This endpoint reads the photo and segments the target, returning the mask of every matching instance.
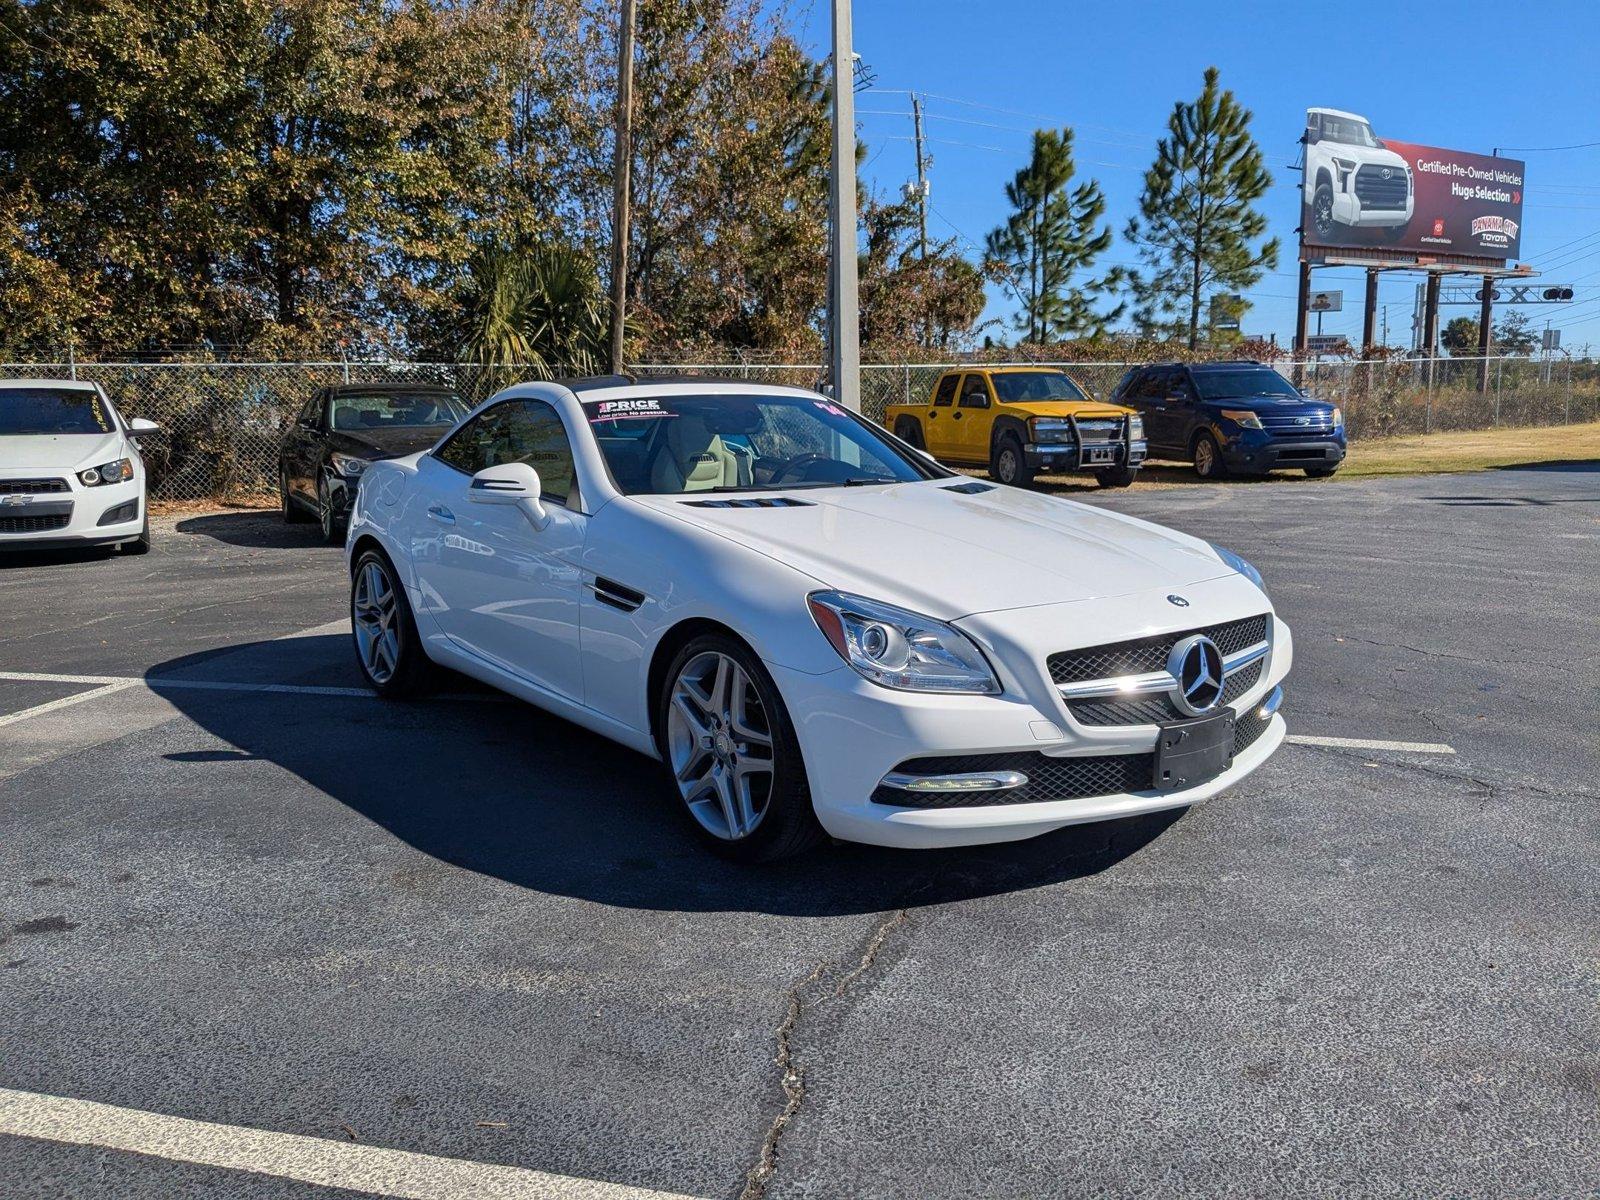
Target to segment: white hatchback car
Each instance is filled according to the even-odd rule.
[[[1265,762],[1286,734],[1278,708],[1292,643],[1248,563],[1203,541],[1095,507],[961,477],[815,392],[734,382],[608,379],[519,385],[490,399],[429,451],[371,465],[358,490],[347,544],[355,647],[364,676],[384,696],[417,690],[434,662],[462,671],[665,763],[678,797],[709,844],[741,859],[797,852],[820,835],[911,848],[1016,840],[1067,825],[1192,804],[1232,786]]]
[[[150,548],[145,471],[135,438],[158,431],[156,423],[144,419],[124,420],[101,387],[96,383],[42,379],[0,380],[0,549],[45,549],[118,544],[127,553],[144,553]]]

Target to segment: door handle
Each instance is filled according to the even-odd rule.
[[[933,411],[928,414],[928,419],[932,420],[936,419],[938,415],[937,411]]]
[[[961,419],[962,415],[960,412],[957,412],[952,415],[952,419],[959,420]]]
[[[428,506],[427,513],[430,518],[445,524],[455,524],[455,518],[449,510],[438,504]]]

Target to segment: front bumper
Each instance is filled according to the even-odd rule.
[[[11,469],[0,473],[0,481],[46,476],[68,478],[70,491],[0,495],[0,549],[30,550],[116,544],[137,538],[143,532],[145,520],[144,474],[139,469],[132,480],[118,484],[86,488],[67,472]]]
[[[1137,469],[1143,462],[1147,453],[1147,441],[1142,440],[1108,443],[1030,443],[1024,446],[1025,461],[1031,470],[1053,474],[1070,472],[1103,470],[1126,466]],[[1084,461],[1096,457],[1096,450],[1110,452],[1109,461]]]
[[[1187,806],[1212,797],[1242,780],[1270,757],[1286,734],[1283,718],[1273,713],[1264,732],[1236,756],[1229,770],[1191,789],[1163,792],[1153,788],[1014,804],[995,803],[993,796],[981,804],[903,807],[873,801],[873,794],[902,764],[927,757],[1033,753],[1055,758],[1127,755],[1153,752],[1159,732],[1155,725],[1088,728],[1077,723],[1044,672],[1042,655],[995,654],[997,640],[963,621],[997,663],[1038,656],[1037,680],[1016,681],[1002,668],[1003,696],[919,695],[876,687],[843,666],[819,676],[767,664],[788,706],[800,742],[818,820],[830,834],[841,839],[895,847],[930,848],[990,843],[1028,838],[1068,825]],[[1164,590],[1160,596],[1126,597],[993,615],[993,625],[1016,625],[1019,640],[1052,651],[1065,648],[1045,640],[1067,627],[1076,631],[1071,640],[1084,646],[1144,635],[1160,626],[1177,627],[1155,604],[1167,607]],[[1262,611],[1260,593],[1236,577],[1183,589],[1194,605],[1179,622],[1196,626]],[[1257,683],[1232,704],[1237,713],[1254,712],[1278,686],[1292,665],[1292,639],[1287,626],[1273,618],[1272,653]],[[1205,605],[1207,595],[1229,605]]]
[[[1221,447],[1223,460],[1231,471],[1248,474],[1263,473],[1278,469],[1295,469],[1339,466],[1346,456],[1347,446],[1343,439],[1324,437],[1302,439],[1276,436],[1260,431],[1245,431],[1232,435]]]

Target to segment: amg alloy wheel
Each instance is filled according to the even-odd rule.
[[[392,699],[424,692],[433,668],[421,646],[410,605],[388,559],[376,550],[368,550],[358,559],[352,579],[351,602],[352,633],[358,662],[367,681],[381,695]]]
[[[661,751],[682,802],[704,840],[724,856],[757,862],[799,853],[820,839],[799,748],[780,695],[756,656],[738,641],[717,634],[692,639],[679,653],[666,679],[659,725]]]

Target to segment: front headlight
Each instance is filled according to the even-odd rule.
[[[1236,423],[1242,428],[1260,430],[1263,426],[1257,414],[1249,410],[1220,410],[1221,416]]]
[[[1340,407],[1335,406],[1332,410],[1332,426],[1335,430],[1344,428],[1344,415]]]
[[[133,479],[133,467],[130,459],[120,459],[112,462],[78,472],[79,481],[88,487],[116,484]]]
[[[351,477],[360,475],[369,465],[369,461],[356,457],[335,452],[330,455],[331,463],[335,471],[344,476]]]
[[[1231,568],[1248,579],[1258,587],[1264,587],[1263,579],[1258,571],[1246,560],[1229,550],[1213,543],[1211,547],[1222,561]]]
[[[1000,692],[999,683],[979,648],[964,634],[948,624],[899,607],[840,592],[826,591],[808,595],[808,604],[815,623],[841,657],[865,679],[889,689],[920,692],[993,694]]]
[[[1130,440],[1142,440],[1145,435],[1142,415],[1136,414],[1129,417],[1129,436]]]
[[[1073,441],[1072,422],[1057,418],[1033,418],[1028,421],[1033,442],[1045,444],[1058,443],[1069,443]]]

